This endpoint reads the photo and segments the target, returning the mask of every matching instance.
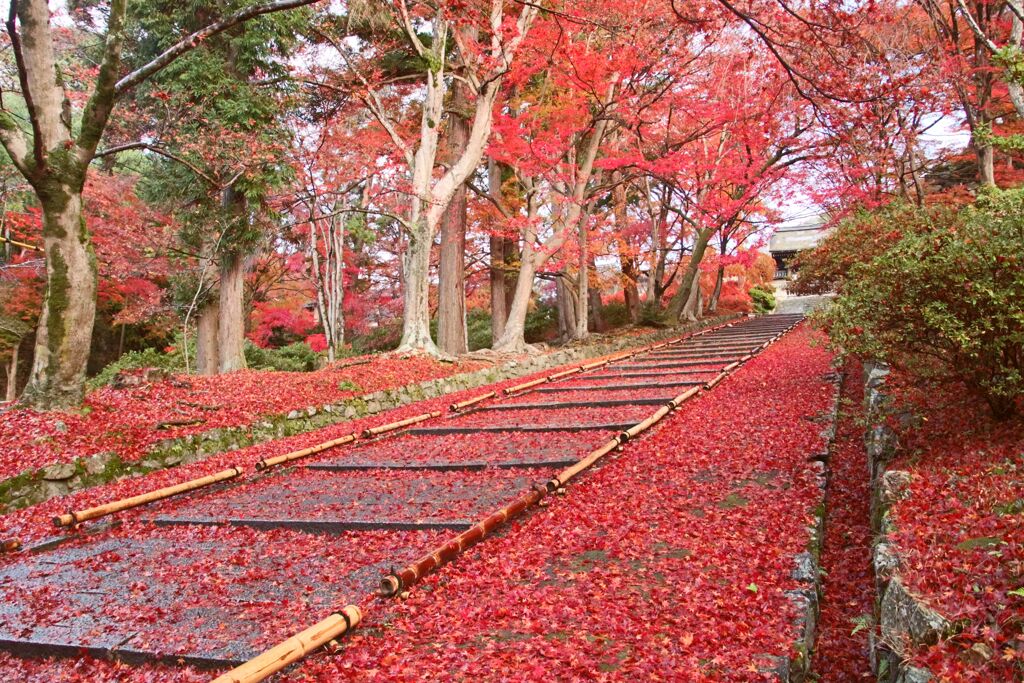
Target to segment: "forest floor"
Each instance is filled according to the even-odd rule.
[[[248,425],[265,415],[280,414],[419,382],[477,370],[485,365],[474,361],[446,363],[431,358],[376,355],[346,359],[312,372],[288,372],[247,370],[216,376],[176,376],[121,389],[106,385],[88,394],[80,411],[39,411],[15,408],[0,413],[0,480],[27,470],[107,452],[116,452],[125,463],[141,458],[156,441],[193,434],[212,429]],[[166,425],[171,420],[182,426]]]
[[[21,680],[208,680],[208,670],[190,666],[242,659],[352,601],[362,604],[368,616],[338,654],[317,653],[286,678],[297,680],[334,680],[339,677],[419,680],[427,670],[449,679],[492,678],[513,670],[526,679],[675,678],[688,671],[692,679],[764,680],[768,670],[794,655],[800,609],[788,593],[802,586],[793,573],[797,556],[808,548],[808,526],[821,502],[820,471],[810,459],[824,448],[823,422],[831,407],[830,356],[802,326],[743,365],[723,383],[695,398],[559,496],[424,580],[405,601],[381,601],[368,594],[381,575],[426,551],[605,439],[621,423],[636,422],[656,407],[621,405],[570,411],[592,428],[538,433],[526,430],[545,419],[532,405],[577,400],[581,390],[610,376],[637,389],[601,388],[643,402],[660,385],[674,396],[677,382],[702,383],[733,358],[685,349],[624,362],[499,402],[520,408],[480,411],[441,424],[507,429],[487,434],[453,434],[430,426],[340,451],[309,462],[119,515],[115,526],[99,523],[50,550],[6,555],[1,566],[3,642],[32,641],[51,654],[62,644],[76,657],[47,660],[0,656],[0,677]],[[61,507],[45,503],[3,518],[4,536],[17,535],[29,544],[46,536],[45,519]],[[330,428],[246,449],[249,460],[339,435]],[[437,400],[396,410],[386,420],[429,409]],[[89,490],[72,504],[103,497]],[[154,657],[179,664],[139,664]],[[413,469],[426,462],[446,470]],[[105,660],[112,651],[127,664]],[[309,536],[313,521],[324,534]]]
[[[911,663],[933,672],[939,680],[1024,681],[1024,414],[1003,422],[993,421],[986,405],[954,386],[939,387],[917,383],[904,374],[894,370],[883,389],[891,396],[898,416],[890,423],[900,437],[895,460],[886,467],[910,473],[910,483],[903,498],[890,512],[894,530],[889,537],[900,559],[900,576],[905,586],[951,624],[950,630],[933,645],[907,648]],[[902,643],[893,643],[898,648],[909,647]]]
[[[536,509],[416,585],[405,600],[380,600],[371,592],[382,575],[415,559],[607,439],[610,434],[654,411],[655,402],[707,381],[758,338],[728,341],[746,322],[674,348],[653,352],[511,396],[389,436],[324,453],[301,462],[120,514],[56,536],[49,517],[240,464],[245,465],[358,430],[422,413],[526,379],[460,392],[347,423],[214,456],[210,460],[97,487],[0,517],[0,540],[19,538],[30,550],[0,555],[0,649],[21,654],[0,654],[0,679],[31,681],[206,681],[217,668],[239,662],[351,602],[362,606],[366,620],[334,652],[316,652],[279,680],[498,680],[514,673],[521,680],[769,680],[782,662],[799,657],[801,607],[791,596],[805,586],[793,571],[823,500],[818,462],[832,400],[831,359],[819,335],[803,324],[749,360],[719,385],[699,395]],[[940,680],[1019,680],[1024,659],[1024,529],[1020,485],[1024,464],[1024,427],[1019,420],[997,424],[952,392],[943,399],[894,372],[887,389],[903,414],[896,467],[912,472],[910,497],[894,509],[895,535],[907,587],[958,626],[952,636],[908,652],[911,662],[940,674]],[[818,681],[869,680],[868,643],[874,598],[860,366],[846,367],[836,437],[829,460],[820,627],[811,670]]]

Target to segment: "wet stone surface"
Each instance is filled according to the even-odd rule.
[[[216,538],[188,541],[151,535],[143,539],[109,538],[20,557],[18,562],[0,569],[0,648],[22,655],[71,656],[86,652],[98,657],[115,657],[129,662],[160,660],[215,666],[247,660],[296,627],[327,614],[338,605],[368,592],[387,568],[387,561],[347,566],[331,553],[306,552],[298,569],[293,559],[272,554],[244,539]],[[396,548],[401,556],[415,557],[412,548]],[[266,615],[267,609],[279,615],[276,621]]]
[[[507,470],[451,472],[383,470],[369,472],[298,469],[281,473],[237,488],[219,497],[195,503],[186,502],[151,518],[156,524],[211,524],[226,523],[264,528],[282,527],[310,531],[337,532],[355,529],[463,529],[544,478],[550,472]]]

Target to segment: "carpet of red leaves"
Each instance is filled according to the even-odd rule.
[[[108,451],[117,452],[124,461],[138,460],[154,442],[223,427],[248,425],[265,415],[279,414],[340,401],[355,396],[478,369],[484,365],[477,362],[442,363],[427,357],[378,356],[361,359],[347,359],[315,372],[242,371],[218,376],[191,376],[175,382],[167,380],[123,390],[105,386],[87,395],[82,413],[44,412],[16,408],[0,414],[0,478],[10,477],[27,470]],[[163,421],[201,419],[201,424],[157,430],[157,426]],[[352,365],[360,360],[371,362]]]
[[[653,433],[628,445],[622,454],[569,488],[567,494],[426,580],[383,621],[370,604],[367,623],[349,638],[341,655],[313,657],[285,680],[337,680],[342,679],[419,680],[426,674],[438,680],[494,680],[512,675],[518,680],[764,680],[768,656],[786,657],[796,636],[795,609],[784,593],[797,587],[791,576],[795,556],[805,548],[811,512],[821,499],[808,457],[822,448],[821,425],[809,419],[828,411],[833,388],[822,377],[829,369],[829,355],[821,349],[807,347],[811,332],[801,327],[709,394],[685,405]]]
[[[791,576],[795,555],[804,550],[813,508],[821,501],[809,457],[823,448],[820,418],[830,407],[832,387],[824,378],[831,358],[820,346],[808,346],[812,332],[800,327],[717,388],[685,405],[649,435],[627,445],[625,451],[569,487],[567,495],[518,522],[417,586],[407,601],[380,603],[365,599],[368,618],[336,655],[317,654],[284,679],[328,681],[344,679],[419,680],[502,679],[513,673],[520,680],[662,679],[667,680],[764,680],[769,657],[786,657],[796,636],[796,609],[784,593],[798,586]],[[387,414],[217,456],[197,464],[100,487],[0,518],[3,537],[41,538],[50,514],[150,489],[235,463],[245,464],[359,429],[416,414],[481,392],[477,389],[395,410]],[[155,666],[132,667],[94,659],[26,661],[0,654],[0,679],[35,681],[208,681],[209,674],[186,668]],[[305,577],[304,561],[321,566],[300,549],[299,534],[281,531],[266,549]],[[351,540],[363,543],[356,565],[389,548],[365,535],[348,534],[310,546],[342,559]],[[284,611],[309,623],[323,616],[320,606],[303,615],[268,602],[252,613],[268,619],[268,632],[277,631]],[[134,536],[150,533],[136,511],[119,515],[124,525],[108,533]],[[190,534],[227,536],[243,546],[251,530],[163,531],[179,535],[187,548]]]
[[[51,499],[27,508],[0,515],[0,539],[17,538],[26,546],[54,535],[51,517],[71,509],[77,510],[147,492],[219,471],[237,465],[246,469],[246,477],[253,475],[255,462],[304,448],[346,435],[431,411],[446,411],[452,403],[551,374],[574,364],[547,369],[492,385],[455,392],[437,398],[418,402],[368,417],[327,426],[321,429],[214,455],[196,463],[157,471],[138,477],[128,478]],[[413,459],[425,461],[435,458],[474,460],[515,459],[515,451],[502,433],[495,433],[486,440],[451,437],[416,437],[416,447],[403,449]],[[547,445],[569,449],[599,444],[611,434],[594,431],[583,441],[577,435],[567,432],[549,437]],[[350,448],[345,446],[316,455],[316,459],[351,456],[358,460],[363,458]],[[540,441],[540,435],[520,435],[529,451]],[[145,512],[145,508],[119,514],[118,518],[132,518]],[[448,417],[443,417],[416,426],[444,425]],[[385,445],[382,456],[386,460],[393,460],[393,451]]]
[[[912,473],[909,498],[896,505],[893,520],[897,530],[893,537],[904,564],[902,575],[907,587],[957,626],[957,635],[913,652],[912,662],[934,672],[942,680],[1010,681],[1024,679],[1024,483],[1024,418],[996,424],[983,405],[954,390],[915,385],[895,371],[886,387],[899,406],[909,407],[922,419],[919,425],[900,429],[901,453],[892,467]]]
[[[825,537],[821,560],[824,577],[818,639],[811,668],[825,681],[853,681],[870,678],[868,639],[874,606],[874,583],[872,569],[872,536],[870,514],[870,485],[866,453],[863,440],[863,386],[860,363],[852,360],[845,368],[836,438],[830,455]]]

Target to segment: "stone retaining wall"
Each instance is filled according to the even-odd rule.
[[[779,680],[789,683],[802,683],[808,679],[819,619],[822,584],[822,575],[820,561],[825,535],[825,524],[827,505],[827,463],[836,437],[838,416],[841,396],[842,375],[837,365],[827,379],[835,387],[832,406],[825,418],[825,427],[821,435],[826,439],[823,451],[812,456],[812,465],[821,497],[813,512],[813,522],[807,527],[808,535],[807,550],[797,555],[791,577],[803,584],[801,588],[788,592],[788,596],[798,610],[796,625],[799,635],[793,646],[794,656],[781,662],[776,670]]]
[[[901,649],[907,644],[920,645],[934,643],[949,632],[951,625],[949,621],[926,605],[908,590],[902,580],[899,554],[890,537],[894,529],[890,514],[894,506],[907,498],[912,475],[908,472],[888,468],[897,448],[897,436],[885,421],[891,410],[884,388],[889,369],[885,364],[867,362],[864,367],[865,407],[869,426],[864,436],[871,480],[871,519],[875,540],[873,551],[876,599],[874,618],[878,628],[871,633],[871,665],[879,683],[924,683],[933,677],[927,670],[910,666],[904,660]]]
[[[641,336],[622,337],[563,349],[474,371],[376,392],[338,402],[264,417],[249,425],[213,429],[187,436],[158,441],[139,461],[125,461],[114,451],[23,472],[0,482],[0,513],[29,506],[51,498],[112,481],[127,476],[136,476],[167,468],[199,461],[216,454],[275,439],[319,429],[329,425],[369,416],[415,402],[523,376],[545,369],[615,352],[717,325],[741,316],[735,314],[706,319],[694,324],[660,330]]]

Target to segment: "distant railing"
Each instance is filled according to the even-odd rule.
[[[779,269],[775,271],[774,279],[779,280],[788,280],[790,274],[788,269]]]

